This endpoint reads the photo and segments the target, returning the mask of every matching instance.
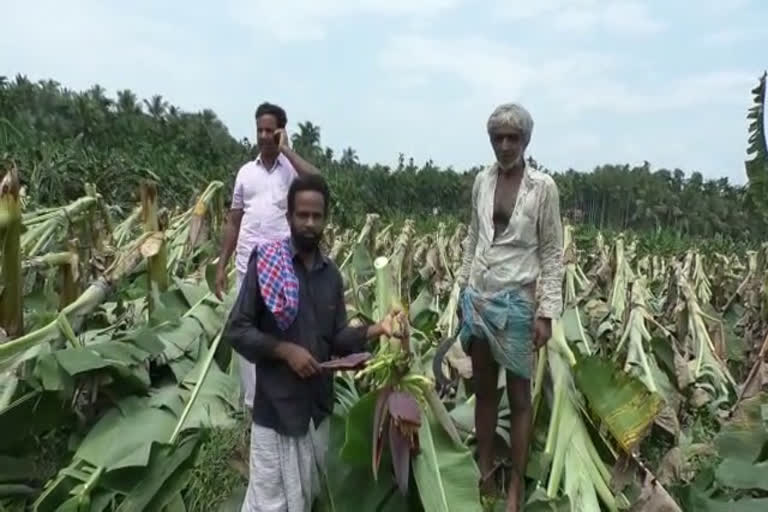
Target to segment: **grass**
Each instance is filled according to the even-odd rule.
[[[190,481],[184,493],[184,500],[188,512],[211,512],[227,503],[226,509],[230,508],[232,494],[248,484],[248,454],[251,418],[244,416],[236,427],[228,429],[214,429],[207,433]]]

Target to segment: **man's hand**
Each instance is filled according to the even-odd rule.
[[[391,311],[379,322],[369,327],[367,333],[366,338],[371,339],[383,336],[399,338],[404,338],[404,333],[400,332],[399,323],[405,314],[402,310],[396,308]]]
[[[227,277],[225,268],[221,266],[217,266],[215,281],[215,294],[218,299],[223,301],[223,296],[224,292],[227,288]]]
[[[383,334],[390,337],[401,334],[397,332],[396,324],[403,313],[399,310],[393,310],[383,318],[380,324],[381,329]]]
[[[277,356],[289,365],[293,371],[303,378],[311,377],[321,372],[322,370],[319,364],[310,353],[304,348],[296,344],[288,342],[284,342],[279,344],[275,351]]]
[[[275,134],[279,136],[279,140],[278,149],[281,151],[286,148],[290,149],[290,140],[287,131],[284,129],[276,129]]]
[[[544,346],[552,336],[552,322],[550,318],[537,317],[535,320],[533,342],[535,349],[538,350]]]

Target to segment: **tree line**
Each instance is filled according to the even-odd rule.
[[[68,202],[84,194],[84,183],[92,182],[111,204],[126,205],[135,203],[138,182],[146,177],[157,180],[165,206],[185,206],[211,179],[223,180],[230,191],[236,170],[256,152],[249,139],[236,140],[212,110],[185,112],[158,95],[141,100],[131,90],[120,90],[112,99],[98,84],[85,91],[73,91],[52,80],[34,82],[20,75],[12,79],[0,76],[0,161],[14,161],[22,173],[31,203],[43,206]],[[763,215],[755,215],[745,187],[732,184],[727,179],[705,180],[699,172],[686,173],[679,169],[652,169],[648,162],[640,166],[605,164],[589,172],[543,170],[552,174],[560,190],[562,214],[572,221],[603,230],[630,230],[679,237],[697,237],[739,241],[762,240],[767,230]],[[324,171],[334,191],[334,220],[342,224],[358,224],[366,213],[375,212],[394,221],[409,217],[423,220],[468,219],[472,181],[480,166],[462,171],[437,167],[430,161],[420,165],[401,154],[397,167],[361,163],[352,147],[337,154],[330,148],[321,146],[320,127],[311,122],[302,122],[293,136],[293,146]],[[530,164],[540,167],[532,158]]]

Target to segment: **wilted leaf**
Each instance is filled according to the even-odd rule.
[[[445,360],[456,370],[461,378],[466,379],[470,379],[472,376],[472,364],[470,356],[465,353],[460,343],[457,342],[452,344],[445,356]]]
[[[691,405],[695,408],[699,408],[705,405],[710,402],[712,398],[710,394],[704,389],[700,387],[695,387],[691,395],[690,401]]]
[[[660,462],[657,474],[659,481],[664,485],[668,485],[680,479],[684,463],[682,451],[680,447],[676,446],[669,450]]]
[[[680,432],[680,425],[678,417],[675,411],[668,405],[664,403],[664,406],[660,409],[659,413],[655,419],[655,423],[673,436],[677,436]]]
[[[579,390],[585,395],[591,408],[600,419],[604,421],[613,436],[624,450],[629,453],[649,428],[663,405],[661,398],[658,394],[650,392],[641,381],[616,368],[609,362],[603,360],[596,356],[583,358],[577,363],[574,374],[574,379]]]
[[[676,348],[673,347],[674,353],[674,364],[678,385],[678,389],[683,390],[689,386],[693,382],[693,378],[691,374],[690,369],[686,361]]]
[[[661,484],[660,482],[654,479],[652,475],[648,473],[645,478],[640,496],[629,512],[683,512],[682,510]]]

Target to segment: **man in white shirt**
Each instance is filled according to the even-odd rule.
[[[533,121],[528,112],[518,104],[505,104],[498,107],[489,118],[487,128],[491,144],[496,156],[496,163],[478,173],[473,186],[471,220],[464,246],[463,264],[458,277],[462,290],[460,302],[461,326],[459,336],[465,352],[471,355],[476,396],[475,418],[479,467],[483,477],[482,486],[485,493],[492,493],[494,466],[493,445],[498,413],[499,396],[497,387],[499,368],[505,369],[510,412],[510,431],[512,474],[507,501],[507,512],[522,510],[525,472],[531,429],[531,394],[530,385],[533,351],[542,347],[551,337],[553,319],[560,315],[562,307],[563,239],[557,186],[551,176],[527,166],[524,153],[532,135]]]
[[[318,169],[291,149],[286,131],[287,117],[285,111],[279,106],[265,102],[258,107],[255,113],[259,153],[255,160],[247,162],[239,170],[236,177],[231,204],[216,272],[216,296],[221,299],[227,288],[226,267],[233,252],[236,252],[236,289],[239,290],[246,272],[250,255],[256,245],[286,238],[291,234],[287,220],[287,192],[292,181],[299,175],[319,174]],[[255,385],[255,366],[238,354],[245,406],[252,408]]]

